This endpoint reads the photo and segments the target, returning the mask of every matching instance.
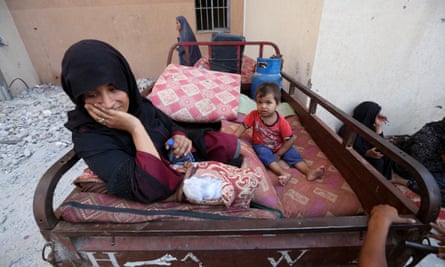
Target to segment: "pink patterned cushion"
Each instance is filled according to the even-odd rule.
[[[242,66],[242,70],[241,75],[242,83],[251,83],[252,81],[252,77],[255,72],[256,66],[256,60],[246,56],[243,57]]]
[[[284,215],[287,217],[313,217],[354,215],[362,212],[362,207],[356,195],[338,171],[327,158],[300,123],[297,116],[291,116],[287,118],[290,123],[296,138],[294,145],[308,165],[314,168],[324,164],[326,170],[323,179],[312,181],[307,181],[305,176],[293,167],[289,169],[293,177],[285,187],[277,185],[275,188],[284,208]],[[283,166],[288,167],[286,163],[280,162]],[[270,172],[270,175],[276,176]]]
[[[255,71],[256,67],[256,60],[252,59],[252,58],[247,56],[243,56],[242,62],[241,77],[241,83],[245,83],[247,84],[252,82],[252,77]],[[196,62],[194,66],[200,68],[210,69],[210,65],[207,57],[202,57]]]
[[[223,204],[227,207],[233,206],[234,207],[239,207],[248,208],[252,199],[254,191],[258,186],[261,179],[254,170],[247,168],[239,168],[229,165],[214,161],[208,161],[204,162],[199,162],[195,164],[196,169],[195,176],[208,176],[217,178],[223,181],[222,199],[218,200],[212,200],[200,202],[196,204],[205,204],[210,205],[219,204]]]
[[[108,192],[105,183],[95,174],[94,174],[92,170],[88,168],[85,168],[82,174],[76,178],[73,182],[73,184],[77,186],[80,191],[85,192],[91,192],[107,194]]]
[[[232,120],[236,119],[238,109],[239,105],[241,80],[240,75],[236,74],[212,71],[201,68],[188,67],[175,64],[169,64],[160,76],[153,88],[152,93],[148,96],[154,105],[175,120],[183,122],[216,122],[223,119]]]
[[[326,169],[324,179],[313,181],[307,181],[305,176],[294,167],[290,168],[285,162],[281,161],[278,163],[284,168],[289,168],[289,171],[293,177],[286,186],[282,186],[278,181],[278,177],[271,171],[265,168],[251,147],[251,130],[246,131],[241,138],[242,143],[241,152],[244,156],[243,166],[249,167],[256,170],[260,176],[265,177],[261,182],[259,188],[255,191],[253,201],[264,206],[277,209],[281,211],[285,217],[308,217],[339,216],[354,215],[362,211],[361,205],[355,194],[335,167],[333,166],[303,127],[300,122],[297,116],[291,116],[286,118],[290,123],[294,133],[297,137],[294,143],[294,147],[299,151],[303,158],[309,166],[316,167],[324,165]],[[239,124],[232,122],[223,122],[223,126],[222,131],[229,132],[234,132]]]
[[[115,223],[138,223],[151,221],[168,220],[197,220],[220,219],[249,218],[272,219],[277,218],[275,214],[269,211],[249,208],[235,207],[234,206],[227,208],[223,206],[219,206],[197,205],[189,203],[167,202],[158,202],[151,204],[146,204],[117,197],[113,195],[88,192],[81,192],[74,190],[67,198],[57,210],[56,213],[60,215],[63,220],[76,223],[81,222],[106,223],[110,222]]]
[[[264,166],[256,154],[251,145],[249,134],[250,134],[250,130],[247,130],[240,139],[241,143],[241,153],[244,157],[242,168],[250,168],[254,170],[260,177],[264,177],[260,180],[258,188],[255,191],[252,201],[263,206],[275,209],[280,211],[284,210],[280,200],[278,196],[274,187],[273,181],[270,179],[269,172]],[[221,131],[229,133],[232,133],[241,125],[233,122],[223,121]]]

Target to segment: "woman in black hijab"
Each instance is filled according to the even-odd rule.
[[[208,130],[198,130],[187,132],[140,95],[134,76],[125,58],[114,48],[108,44],[97,40],[83,40],[71,46],[65,53],[62,63],[62,73],[61,77],[63,89],[76,105],[75,109],[68,113],[68,121],[65,126],[72,131],[72,137],[76,153],[85,160],[90,169],[104,181],[109,192],[118,196],[147,203],[165,199],[172,196],[182,182],[183,175],[170,168],[167,158],[169,146],[167,140],[172,137],[175,141],[172,147],[173,155],[180,156],[193,151],[195,158],[203,160],[215,160],[228,163],[238,156],[239,145],[236,136]]]
[[[184,16],[176,16],[176,28],[179,34],[178,42],[197,42],[196,38],[188,22]],[[188,46],[188,61],[187,62],[186,50],[187,48],[180,46],[177,49],[179,56],[181,66],[182,65],[192,66],[201,58],[201,54],[198,44],[193,46]]]
[[[353,118],[360,122],[367,127],[378,134],[383,137],[383,131],[382,127],[387,121],[387,117],[381,114],[381,106],[374,102],[368,101],[364,101],[354,108],[353,114]],[[360,154],[384,176],[390,181],[392,178],[392,172],[393,162],[387,157],[380,152],[371,144],[362,138],[357,136],[353,146],[354,149]],[[338,134],[342,137],[344,137],[346,127],[344,125],[339,129]]]

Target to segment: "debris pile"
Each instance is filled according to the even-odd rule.
[[[0,173],[7,174],[20,167],[21,165],[26,164],[26,160],[38,151],[43,149],[47,151],[44,161],[56,159],[59,153],[54,153],[65,149],[72,146],[71,138],[71,134],[64,126],[66,119],[66,112],[73,109],[74,105],[60,87],[49,84],[35,86],[22,92],[11,100],[3,101],[0,102]]]

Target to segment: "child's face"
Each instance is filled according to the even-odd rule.
[[[266,117],[273,116],[278,105],[272,93],[268,93],[264,97],[258,96],[256,98],[257,109],[262,117]]]

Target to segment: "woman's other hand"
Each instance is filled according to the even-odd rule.
[[[366,151],[365,156],[370,158],[379,159],[383,157],[383,154],[379,151],[378,151],[376,147],[374,147]]]
[[[180,157],[185,155],[191,152],[192,148],[192,142],[190,139],[183,135],[174,135],[172,138],[174,139],[174,143],[172,147],[171,146],[172,152],[172,154],[177,157]],[[169,145],[166,141],[165,145],[166,149],[170,149]]]
[[[380,135],[383,131],[383,125],[388,123],[388,121],[387,117],[379,113],[376,117],[374,122],[376,131],[376,133]]]

